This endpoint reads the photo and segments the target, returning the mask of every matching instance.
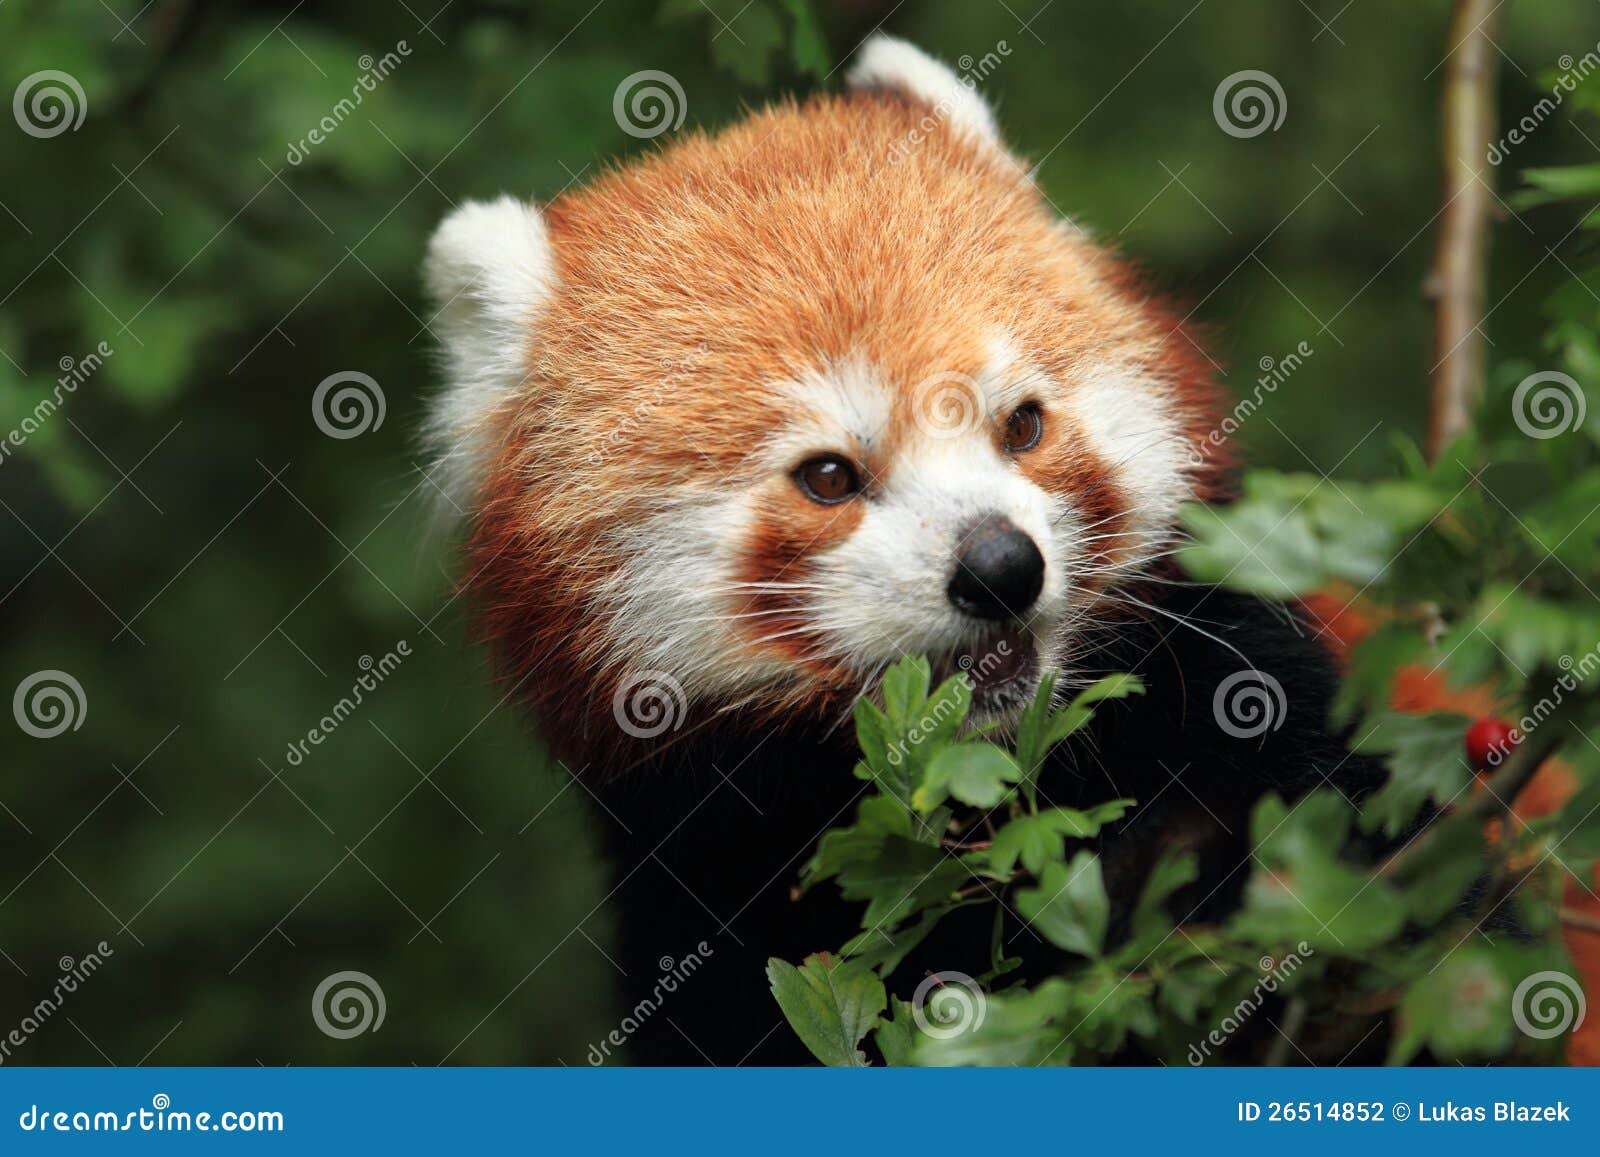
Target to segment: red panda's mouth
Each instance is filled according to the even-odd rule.
[[[1024,706],[1033,693],[1039,674],[1038,649],[1031,635],[1020,627],[1013,626],[1000,629],[972,645],[955,652],[941,665],[941,677],[963,673],[972,689],[974,708],[981,713],[993,714]]]

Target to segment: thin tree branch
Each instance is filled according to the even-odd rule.
[[[1494,41],[1502,24],[1505,0],[1455,0],[1449,32],[1450,51],[1443,90],[1444,203],[1435,261],[1425,288],[1435,310],[1435,354],[1427,445],[1429,457],[1434,460],[1447,444],[1469,425],[1472,411],[1482,394],[1485,376],[1484,339],[1480,328],[1484,310],[1488,226],[1493,210],[1492,174],[1487,161],[1495,130],[1495,93],[1498,56]]]

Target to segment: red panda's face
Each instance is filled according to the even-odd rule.
[[[545,719],[558,746],[606,748],[632,694],[660,692],[675,724],[736,709],[774,718],[835,714],[899,656],[926,653],[946,672],[968,671],[980,709],[1000,714],[1027,702],[1043,669],[1074,664],[1075,646],[1134,597],[1126,588],[1169,548],[1179,505],[1210,484],[1192,449],[1209,426],[1212,399],[1201,357],[1179,324],[1147,299],[1115,263],[1057,215],[995,137],[989,111],[961,81],[908,46],[880,39],[862,52],[855,94],[769,109],[715,138],[695,136],[538,210],[510,199],[458,209],[435,236],[428,271],[455,382],[435,412],[444,486],[474,527],[466,579],[509,678]]]

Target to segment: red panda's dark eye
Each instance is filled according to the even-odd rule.
[[[1007,422],[1002,439],[1004,447],[1008,452],[1017,453],[1028,451],[1037,446],[1042,436],[1043,426],[1042,412],[1036,403],[1027,403],[1014,410]]]
[[[812,500],[824,504],[835,504],[845,501],[860,491],[862,487],[856,470],[848,461],[836,456],[821,456],[802,463],[795,473],[795,478],[801,490]]]

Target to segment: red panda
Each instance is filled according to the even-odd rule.
[[[1061,804],[1131,795],[1144,805],[1102,851],[1109,889],[1135,890],[1156,849],[1203,831],[1216,849],[1191,899],[1200,907],[1242,886],[1247,808],[1266,789],[1293,794],[1332,779],[1357,795],[1379,776],[1326,730],[1332,668],[1287,609],[1176,583],[1167,568],[1181,504],[1220,493],[1223,463],[1196,451],[1219,420],[1219,396],[1195,335],[1125,267],[1057,212],[999,137],[990,109],[963,79],[907,44],[877,36],[859,51],[846,92],[778,103],[713,136],[692,132],[541,207],[509,197],[461,206],[436,231],[424,268],[449,366],[430,426],[444,492],[469,523],[463,581],[509,697],[527,704],[547,741],[599,803],[616,859],[627,987],[648,994],[660,961],[703,941],[713,959],[629,1045],[635,1059],[727,1063],[795,1059],[761,975],[763,960],[835,947],[851,934],[853,914],[814,896],[793,904],[788,885],[823,829],[843,820],[858,790],[844,717],[889,663],[909,653],[973,672],[977,709],[1004,720],[1030,699],[1043,671],[1061,668],[1066,685],[1108,670],[1139,669],[1150,689],[1136,708],[1107,712],[1092,744],[1061,758],[1053,791]],[[1214,719],[1213,696],[1232,674],[1260,666],[1285,695],[1278,726],[1244,743]],[[974,956],[987,950],[988,928],[972,935]]]

